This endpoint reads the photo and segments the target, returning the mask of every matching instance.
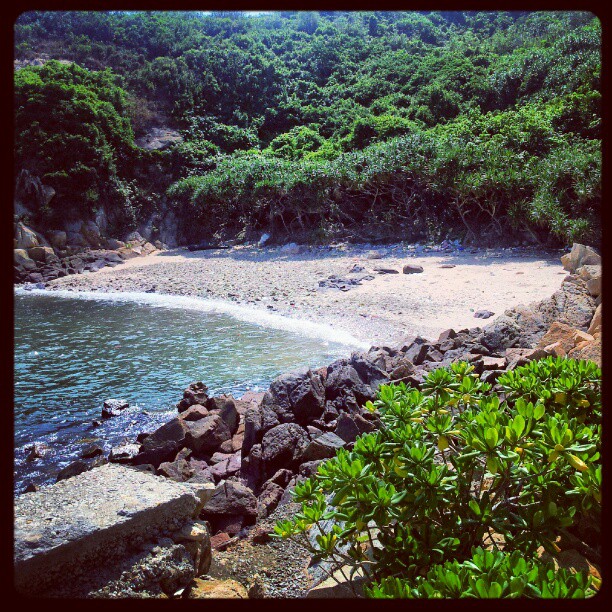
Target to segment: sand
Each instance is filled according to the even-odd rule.
[[[497,316],[513,306],[535,302],[550,296],[558,289],[565,274],[559,259],[561,252],[519,248],[445,252],[436,247],[430,250],[403,244],[375,248],[385,255],[380,259],[370,259],[371,245],[341,245],[329,247],[304,247],[304,253],[289,256],[278,247],[237,246],[227,250],[190,251],[175,249],[129,260],[114,268],[104,268],[97,272],[59,278],[48,283],[48,290],[67,289],[77,291],[153,291],[157,293],[220,299],[283,315],[329,325],[373,345],[396,344],[408,336],[418,334],[434,340],[443,329],[481,327],[494,319],[483,320],[473,317],[476,311],[488,309]],[[366,274],[375,276],[346,291],[318,286],[331,275],[351,279]],[[421,265],[425,271],[417,274],[402,274],[404,264]],[[399,274],[380,274],[374,270],[379,267],[398,270]],[[355,264],[365,269],[357,273],[350,272]]]

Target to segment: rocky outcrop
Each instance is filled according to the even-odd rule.
[[[123,466],[108,464],[33,493],[22,494],[15,499],[15,543],[14,552],[16,589],[26,596],[85,596],[95,594],[103,596],[124,596],[172,594],[187,585],[197,575],[207,570],[210,563],[209,535],[205,524],[196,522],[201,509],[210,498],[215,488],[211,485],[193,485],[180,484]]]

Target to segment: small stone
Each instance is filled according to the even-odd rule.
[[[489,310],[479,310],[474,313],[474,317],[477,318],[482,319],[486,319],[492,317],[495,313]]]
[[[407,264],[403,266],[403,273],[406,274],[423,273],[424,270],[422,266],[410,264]]]

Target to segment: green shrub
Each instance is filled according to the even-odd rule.
[[[419,579],[432,566],[468,561],[479,547],[489,547],[507,554],[518,551],[534,565],[539,547],[554,555],[559,551],[555,540],[580,518],[599,526],[601,507],[601,427],[600,370],[592,363],[551,357],[500,376],[499,383],[506,393],[506,399],[492,392],[492,387],[473,373],[474,366],[462,362],[430,372],[419,391],[402,384],[380,387],[377,402],[365,404],[369,410],[379,412],[383,428],[358,438],[350,452],[341,448],[336,457],[320,465],[316,475],[295,486],[295,500],[302,503],[302,510],[291,520],[279,522],[274,530],[277,536],[294,538],[309,548],[315,559],[329,562],[335,567],[349,566],[360,569],[373,589],[370,594],[380,594],[394,584],[383,579],[395,577],[407,582],[404,593],[426,593]],[[546,593],[577,594],[587,583],[582,581],[566,590],[548,584]],[[523,594],[544,593],[544,578]],[[329,532],[321,527],[321,520],[334,521]]]

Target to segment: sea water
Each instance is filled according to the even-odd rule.
[[[106,451],[126,439],[134,440],[140,431],[151,431],[177,414],[175,405],[189,383],[201,380],[209,387],[209,394],[231,393],[238,397],[248,390],[263,391],[278,374],[305,366],[320,367],[367,345],[344,333],[330,328],[224,302],[155,294],[127,293],[27,291],[20,289],[15,292],[14,379],[15,488],[19,493],[28,481],[43,485],[54,482],[59,469],[78,458],[86,445],[96,443]],[[103,402],[108,398],[125,399],[131,406],[119,416],[105,420],[100,419]],[[27,462],[28,449],[34,442],[43,443],[50,449],[43,458]]]

